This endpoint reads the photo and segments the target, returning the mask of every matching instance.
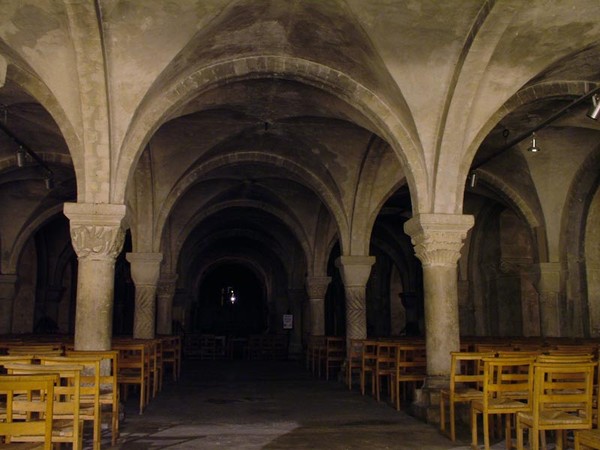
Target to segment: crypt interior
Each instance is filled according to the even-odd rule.
[[[311,336],[381,337],[424,336],[427,348],[427,373],[433,379],[448,379],[450,355],[464,336],[600,338],[600,10],[597,0],[548,1],[326,0],[4,0],[0,12],[0,334],[72,333],[77,350],[109,350],[113,334],[149,339],[162,334],[285,335],[289,358],[300,358]],[[292,316],[293,326],[284,329],[283,318]]]

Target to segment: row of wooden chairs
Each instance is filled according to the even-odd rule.
[[[480,414],[483,418],[484,448],[490,449],[490,416],[505,416],[505,434],[507,448],[511,448],[511,423],[516,422],[517,448],[523,449],[523,430],[528,428],[532,448],[536,450],[540,447],[540,436],[545,437],[545,430],[574,430],[591,428],[592,420],[593,389],[597,364],[592,354],[563,353],[545,354],[533,352],[502,352],[496,353],[452,352],[452,359],[450,387],[440,392],[440,429],[446,431],[445,409],[447,403],[450,410],[450,438],[455,441],[455,403],[470,402],[471,435],[473,449],[478,445],[477,428],[477,418]],[[564,433],[557,432],[557,448],[562,448]]]
[[[312,336],[306,351],[306,366],[315,376],[320,377],[324,375],[328,381],[335,371],[340,371],[346,358],[346,340],[344,337],[328,336]]]
[[[416,387],[424,382],[426,375],[426,366],[427,366],[425,345],[423,341],[410,339],[394,340],[387,339],[369,340],[352,339],[349,344],[349,351],[345,363],[345,380],[349,389],[352,389],[353,381],[353,374],[358,372],[360,383],[361,394],[365,395],[367,380],[370,379],[371,393],[380,402],[383,386],[387,386],[387,391],[396,409],[400,410],[402,402],[408,400]]]
[[[0,375],[0,392],[4,401],[3,406],[0,410],[0,439],[4,440],[4,446],[18,445],[19,442],[31,442],[40,444],[37,448],[49,450],[53,447],[54,421],[54,412],[55,386],[58,385],[59,377],[53,374],[46,374],[42,375]]]
[[[9,354],[0,357],[0,364],[21,362],[49,364],[54,359],[57,364],[70,362],[85,366],[83,358],[100,358],[100,371],[93,367],[84,367],[89,373],[98,374],[99,378],[98,383],[94,383],[87,377],[82,378],[88,384],[99,384],[100,389],[98,401],[100,409],[107,409],[107,415],[110,414],[110,425],[112,433],[112,442],[114,446],[119,433],[119,395],[126,399],[132,386],[139,392],[139,410],[141,414],[148,403],[161,390],[165,370],[169,369],[174,380],[178,381],[181,371],[181,339],[177,336],[167,336],[152,340],[134,340],[130,338],[116,338],[113,342],[113,350],[105,352],[75,352],[71,343],[34,343],[30,342],[5,344],[4,352]],[[88,420],[94,420],[94,447],[99,449],[101,423],[99,418],[103,415],[99,412]],[[84,403],[89,394],[84,392]]]
[[[99,356],[77,354],[65,357],[61,356],[44,356],[36,357],[23,355],[19,356],[8,356],[0,357],[0,364],[8,374],[0,377],[20,375],[41,375],[52,374],[58,376],[58,382],[54,387],[54,396],[52,431],[52,442],[64,442],[72,444],[73,448],[81,448],[82,440],[83,421],[91,421],[93,430],[93,449],[100,449],[101,437],[101,408],[100,397],[108,398],[118,415],[118,399],[116,381],[108,388],[110,392],[108,396],[102,395],[101,372],[101,366],[105,355]],[[116,432],[113,428],[113,438],[116,444]],[[116,353],[110,357],[116,360]],[[20,425],[16,424],[17,430]]]

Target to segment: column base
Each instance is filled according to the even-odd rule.
[[[449,378],[445,376],[428,376],[423,386],[415,391],[415,398],[410,407],[410,414],[428,423],[440,425],[440,414],[439,407],[440,393],[441,389],[449,386]]]

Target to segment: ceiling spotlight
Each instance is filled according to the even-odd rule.
[[[26,153],[23,147],[19,147],[16,153],[17,165],[19,167],[24,167],[25,165],[26,157]]]
[[[531,145],[527,150],[533,153],[536,153],[542,150],[537,146],[537,142],[535,133],[536,132],[532,133],[532,141]]]
[[[52,175],[47,175],[44,180],[45,182],[46,189],[51,190],[54,188],[54,179]]]
[[[588,111],[586,115],[590,118],[597,121],[600,116],[600,97],[597,93],[592,96],[592,105]]]
[[[476,172],[471,172],[470,176],[469,177],[469,184],[470,188],[475,188],[477,184],[477,176]]]

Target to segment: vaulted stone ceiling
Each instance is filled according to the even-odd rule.
[[[370,230],[382,206],[385,214],[410,215],[411,208],[423,212],[461,212],[464,181],[472,163],[488,175],[488,182],[499,179],[519,190],[540,222],[544,215],[544,199],[536,196],[536,162],[522,152],[527,140],[487,162],[506,142],[531,129],[565,105],[600,84],[600,8],[595,0],[560,1],[464,0],[459,2],[363,0],[181,0],[171,1],[103,0],[92,2],[6,0],[0,9],[0,53],[9,62],[6,83],[0,89],[0,121],[53,168],[57,188],[48,192],[43,186],[44,174],[31,160],[26,170],[14,166],[16,144],[0,132],[0,199],[12,208],[14,197],[32,203],[19,211],[26,223],[34,212],[67,201],[113,201],[125,200],[131,209],[134,249],[171,253],[170,270],[181,264],[196,268],[206,264],[181,250],[191,248],[217,259],[214,248],[230,255],[236,241],[246,253],[234,257],[264,263],[263,250],[284,265],[293,285],[326,260],[314,254],[330,247],[341,237],[343,252],[368,252]],[[583,102],[539,132],[541,144],[556,154],[569,142],[580,142],[580,160],[597,146],[600,126],[584,117],[590,102]],[[99,138],[111,149],[98,159],[91,158],[85,98],[91,91],[107,103],[106,135]],[[99,48],[85,32],[90,23],[98,28]],[[478,194],[503,200],[496,190],[480,186]],[[96,23],[78,13],[92,9]]]

